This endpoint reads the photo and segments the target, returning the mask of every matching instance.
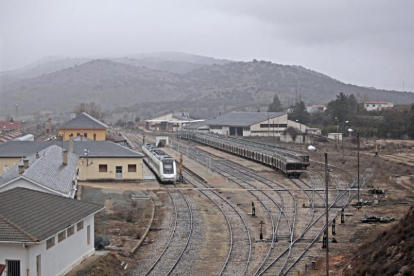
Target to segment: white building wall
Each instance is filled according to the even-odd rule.
[[[75,233],[59,243],[56,232],[55,239],[55,246],[54,246],[46,250],[46,241],[39,244],[28,244],[25,249],[22,244],[6,244],[0,243],[0,263],[5,263],[6,260],[20,260],[21,270],[22,275],[36,276],[36,258],[40,253],[41,257],[41,276],[47,276],[64,275],[74,267],[86,258],[94,254],[94,214],[85,219],[84,220],[84,228],[79,231],[78,232],[75,224]],[[87,226],[90,226],[90,245],[87,244]]]
[[[391,108],[393,107],[393,103],[389,102],[387,103],[382,103],[378,104],[376,103],[372,103],[366,104],[364,102],[364,108],[368,111],[374,111],[381,110],[385,108]]]
[[[250,126],[250,136],[273,136],[273,132],[274,132],[274,136],[280,136],[280,133],[284,131],[286,127],[274,127],[274,129],[271,125],[269,128],[259,126],[262,124],[268,124],[273,125],[271,124],[280,125],[287,125],[288,119],[288,118],[287,114],[274,118],[270,118],[270,119]]]
[[[16,180],[15,181],[4,186],[5,185],[0,186],[0,192],[6,191],[17,187],[25,188],[29,189],[43,192],[57,195],[64,196],[64,195],[42,187],[31,182],[25,179],[21,178],[20,178]],[[65,196],[73,198],[74,197],[74,193],[70,195]]]

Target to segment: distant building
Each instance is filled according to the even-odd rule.
[[[75,154],[64,151],[60,146],[52,145],[34,154],[28,156],[19,162],[14,166],[8,167],[6,164],[3,168],[3,174],[0,178],[0,192],[12,189],[16,187],[22,187],[71,198],[74,198],[77,188],[77,164],[78,158]]]
[[[307,107],[306,108],[307,112],[311,114],[320,113],[321,113],[327,110],[327,105],[323,104],[319,105],[311,105]]]
[[[365,110],[370,111],[379,111],[385,109],[393,108],[393,103],[384,101],[367,101],[363,103],[364,107]]]
[[[68,141],[72,137],[85,137],[91,140],[98,141],[106,141],[106,133],[107,125],[101,122],[95,118],[86,113],[83,113],[63,124],[58,128],[59,132],[59,136],[62,136],[64,141]]]
[[[246,136],[279,136],[289,127],[293,127],[304,133],[306,130],[307,126],[294,121],[288,120],[288,115],[284,112],[231,112],[202,123],[193,124],[189,125],[187,129],[209,132],[223,135]]]
[[[183,129],[187,125],[191,123],[199,122],[205,120],[196,120],[191,118],[188,112],[179,112],[177,113],[171,113],[155,118],[145,121],[145,127],[147,130],[158,131],[171,132],[175,132]]]
[[[128,181],[135,181],[143,179],[143,154],[109,141],[77,141],[73,142],[69,141],[61,142],[63,141],[52,140],[54,141],[34,141],[30,142],[10,141],[0,145],[0,176],[3,172],[5,167],[10,168],[18,164],[21,159],[41,151],[53,145],[58,145],[78,156],[77,167],[79,171],[78,177],[80,181],[113,181],[117,180]]]
[[[1,121],[0,121],[0,132],[6,132],[11,131],[20,130],[21,124],[20,126],[20,122]]]
[[[0,265],[6,265],[5,275],[28,275],[32,276],[39,275],[64,275],[85,259],[95,253],[94,244],[94,215],[102,210],[104,206],[24,188],[15,188],[10,190],[0,193]]]
[[[335,140],[336,141],[342,141],[343,137],[343,134],[341,133],[328,133],[328,138],[331,139]]]

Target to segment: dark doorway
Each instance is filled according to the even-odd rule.
[[[8,260],[6,261],[7,269],[7,276],[20,276],[20,260]]]

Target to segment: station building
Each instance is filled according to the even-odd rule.
[[[0,268],[5,269],[5,275],[65,275],[76,265],[95,253],[94,244],[94,216],[105,208],[104,206],[25,188],[18,187],[0,193]]]
[[[83,181],[138,181],[143,179],[143,154],[109,141],[60,141],[54,140],[52,141],[10,141],[0,145],[0,175],[17,165],[22,159],[39,152],[53,145],[59,146],[71,153],[73,153],[77,156],[78,180]]]
[[[180,112],[178,113],[171,113],[155,118],[145,121],[145,126],[146,130],[157,131],[170,132],[174,132],[182,130],[186,125],[197,122],[204,121],[202,120],[196,120],[191,118],[188,112]]]
[[[82,137],[86,138],[90,140],[99,141],[106,141],[106,135],[107,125],[101,122],[95,118],[86,113],[83,113],[65,123],[61,125],[58,129],[58,135],[62,137],[64,141],[68,141],[71,137]]]
[[[284,131],[289,127],[293,127],[297,129],[302,133],[306,133],[307,126],[298,122],[288,120],[288,114],[284,112],[231,112],[207,121],[188,125],[186,129],[219,134],[223,135],[242,136],[281,136]]]

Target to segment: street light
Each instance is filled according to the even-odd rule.
[[[325,202],[326,222],[325,234],[326,238],[326,275],[329,276],[329,241],[328,237],[329,231],[329,227],[328,229],[329,221],[329,217],[328,196],[328,181],[329,177],[328,166],[328,156],[327,152],[323,151],[322,152],[324,153],[325,161]],[[317,150],[315,146],[310,145],[308,148],[309,151],[315,151]]]
[[[300,128],[300,138],[301,136],[300,140],[301,138],[300,145],[300,150],[301,148],[301,144],[303,141],[303,139],[301,129],[301,122],[300,124],[298,119],[296,119],[296,122],[299,124]]]
[[[360,133],[356,132],[357,138],[357,166],[358,176],[357,174],[358,182],[358,197],[357,208],[361,207],[360,206],[360,141],[359,134]],[[354,133],[354,130],[350,128],[350,129],[347,130],[352,134],[353,131]]]
[[[343,160],[344,158],[344,139],[343,135],[345,124],[348,124],[349,122],[348,120],[346,121],[345,122],[342,126],[342,131],[341,129],[342,135],[342,146]]]

